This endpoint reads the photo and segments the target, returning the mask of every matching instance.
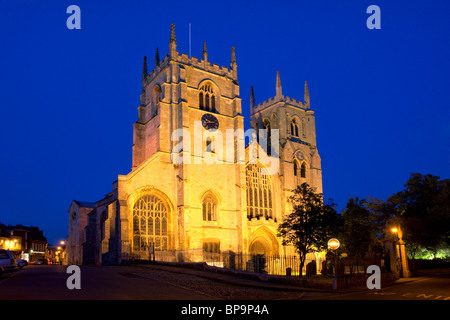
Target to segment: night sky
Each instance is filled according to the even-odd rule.
[[[148,56],[150,71],[153,67],[155,48],[159,48],[161,59],[167,54],[171,23],[175,24],[178,52],[189,54],[189,22],[192,27],[192,55],[201,59],[203,41],[207,44],[209,61],[229,68],[232,45],[236,48],[239,80],[245,124],[249,128],[249,102],[250,86],[254,87],[256,104],[275,96],[276,71],[279,70],[284,95],[303,100],[304,80],[308,81],[312,108],[315,112],[318,149],[322,159],[324,197],[334,199],[340,212],[350,196],[385,198],[402,189],[411,172],[428,173],[449,179],[450,105],[450,1],[335,1],[316,0],[296,1],[84,1],[0,0],[0,72],[1,144],[0,223],[34,225],[42,228],[50,244],[65,239],[68,232],[68,209],[72,200],[97,201],[111,191],[118,174],[126,174],[131,170],[132,124],[137,120],[143,56]],[[377,4],[381,10],[381,30],[369,30],[366,25],[368,5]],[[73,4],[81,7],[81,30],[69,30],[66,25],[68,6]]]

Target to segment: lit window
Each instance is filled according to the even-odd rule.
[[[267,219],[273,218],[272,191],[271,184],[268,175],[262,175],[260,166],[256,164],[249,164],[246,168],[247,199],[247,217],[250,219],[255,218],[259,219],[262,215]]]
[[[168,222],[168,211],[166,205],[157,197],[153,195],[145,195],[138,199],[133,206],[133,251],[147,251],[149,246],[154,246],[155,249],[163,250],[167,250],[168,244],[168,234],[167,230]]]
[[[203,198],[202,203],[202,207],[203,221],[217,221],[217,200],[214,195],[210,192],[208,192]]]

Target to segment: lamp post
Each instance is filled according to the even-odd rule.
[[[337,290],[338,282],[337,260],[337,252],[334,250],[336,250],[340,247],[340,243],[338,239],[334,238],[333,238],[328,241],[328,248],[334,251],[335,265],[334,264],[335,273],[335,277],[333,280],[333,285],[332,283],[333,290]]]
[[[398,255],[400,264],[399,277],[403,277],[407,278],[411,276],[410,275],[408,265],[405,242],[403,240],[403,235],[402,230],[399,223],[397,221],[393,228],[391,228],[391,232],[395,234],[396,236],[395,245],[396,243],[397,257]]]

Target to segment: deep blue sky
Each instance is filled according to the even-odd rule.
[[[2,123],[0,127],[2,181],[0,185],[0,223],[38,225],[51,243],[67,237],[68,209],[72,200],[97,201],[110,191],[118,174],[127,174],[131,167],[132,125],[137,120],[143,55],[147,55],[152,68],[155,48],[159,47],[161,58],[167,54],[171,23],[175,23],[179,52],[189,53],[188,24],[192,22],[192,55],[201,58],[203,41],[207,43],[209,61],[228,67],[230,63],[230,47],[235,45],[243,110],[248,127],[250,85],[254,86],[257,104],[274,96],[276,71],[280,71],[283,94],[302,100],[304,81],[308,80],[312,108],[316,113],[317,144],[322,160],[324,196],[335,200],[342,210],[349,197],[377,197],[383,199],[402,188],[411,172],[429,173],[449,179],[450,102],[450,1],[364,1],[222,1],[84,1],[0,0],[0,103]],[[81,30],[68,30],[66,9],[71,3],[81,7]],[[381,30],[368,30],[366,7],[376,3],[381,9]]]

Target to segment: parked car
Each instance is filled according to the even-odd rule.
[[[32,264],[39,265],[47,265],[49,264],[48,259],[44,259],[42,258],[37,260]]]
[[[20,269],[27,265],[28,265],[28,261],[23,259],[17,259],[17,262]]]
[[[16,271],[19,270],[19,266],[16,259],[14,257],[12,253],[8,250],[0,249],[0,274],[4,272],[12,271]]]

